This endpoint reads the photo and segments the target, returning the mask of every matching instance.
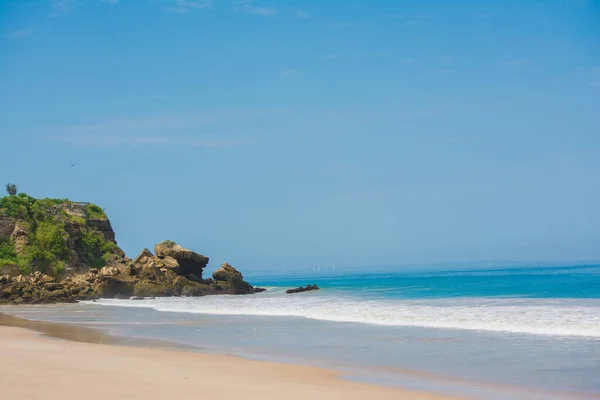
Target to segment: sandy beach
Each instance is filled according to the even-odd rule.
[[[223,355],[211,355],[181,350],[136,347],[110,344],[112,339],[98,331],[58,324],[26,322],[15,318],[3,316],[0,328],[0,384],[3,398],[10,399],[117,399],[197,399],[201,398],[220,399],[338,399],[450,400],[457,398],[357,383],[340,379],[337,372],[313,367],[261,361],[255,361]]]

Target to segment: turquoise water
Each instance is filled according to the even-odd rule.
[[[351,291],[359,295],[373,298],[418,299],[468,297],[495,297],[546,298],[600,298],[600,266],[586,266],[509,268],[477,270],[440,271],[418,272],[413,271],[405,272],[347,273],[326,275],[310,274],[286,276],[255,277],[255,284],[267,286],[295,286],[304,285],[312,279],[323,288],[341,291]]]
[[[210,296],[199,298],[160,298],[141,301],[105,299],[95,303],[56,306],[16,307],[4,309],[27,318],[84,324],[104,329],[111,334],[162,339],[194,346],[203,351],[232,354],[246,357],[334,367],[345,371],[351,379],[464,395],[478,399],[580,399],[600,398],[600,266],[571,266],[567,267],[484,269],[461,271],[420,271],[320,274],[247,274],[246,278],[253,284],[268,287],[268,292],[246,296]],[[285,294],[285,289],[316,282],[323,290],[290,295]]]

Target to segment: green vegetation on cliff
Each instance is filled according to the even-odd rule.
[[[16,265],[24,275],[36,271],[58,276],[70,263],[83,268],[87,267],[100,268],[104,266],[109,256],[118,246],[111,240],[107,240],[102,231],[97,229],[89,220],[108,220],[104,211],[98,205],[76,203],[66,199],[36,199],[23,193],[0,198],[0,218],[5,227],[4,235],[0,234],[0,268],[8,264]]]
[[[14,247],[14,244],[11,243],[9,238],[0,238],[0,265],[7,264],[17,263],[17,254]]]
[[[88,204],[85,209],[87,217],[91,219],[95,219],[106,220],[107,218],[106,214],[104,213],[103,209],[96,205],[92,204]]]
[[[83,254],[85,254],[85,260],[91,268],[102,268],[106,263],[108,257],[116,247],[115,243],[105,240],[103,236],[100,233],[89,230],[83,230],[79,244]]]

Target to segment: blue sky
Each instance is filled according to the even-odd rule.
[[[213,267],[225,261],[241,268],[293,268],[317,265],[351,266],[485,260],[569,260],[600,259],[600,2],[579,0],[543,1],[346,1],[114,0],[0,1],[0,181],[13,182],[30,195],[96,202],[107,209],[121,246],[131,256],[161,240],[171,239],[211,257]]]

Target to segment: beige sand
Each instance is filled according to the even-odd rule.
[[[18,327],[0,326],[0,399],[78,399],[166,399],[170,400],[189,399],[297,399],[384,400],[449,400],[453,398],[448,397],[351,382],[337,378],[335,372],[317,368],[262,361],[253,361],[229,356],[201,354],[187,351],[131,347],[97,343],[99,336],[91,330],[74,329],[81,342],[51,338],[34,331]],[[55,332],[60,330],[58,324],[50,324],[51,335],[65,337]]]

